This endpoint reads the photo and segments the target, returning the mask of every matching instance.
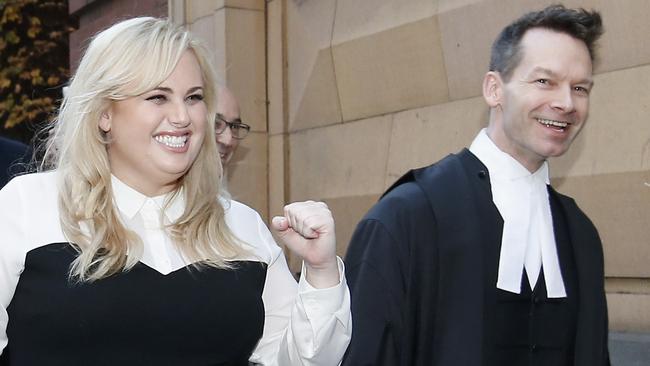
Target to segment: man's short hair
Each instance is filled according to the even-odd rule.
[[[490,71],[499,72],[505,81],[509,80],[513,71],[521,61],[522,55],[520,44],[525,33],[529,30],[535,28],[543,28],[567,34],[584,42],[588,49],[592,62],[595,58],[595,43],[604,31],[600,14],[596,11],[588,11],[584,9],[568,9],[562,5],[551,5],[542,10],[527,13],[503,29],[492,46],[490,65]]]

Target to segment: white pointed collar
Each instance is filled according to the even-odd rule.
[[[159,210],[162,210],[167,199],[173,199],[165,210],[165,215],[171,222],[175,222],[183,214],[185,206],[185,202],[182,189],[172,198],[173,192],[167,193],[159,196],[149,197],[139,192],[120,180],[115,176],[111,174],[111,181],[114,200],[117,207],[126,218],[131,219],[140,211],[148,200],[153,201]]]
[[[499,149],[493,141],[489,137],[485,128],[483,128],[471,144],[470,151],[479,158],[484,165],[488,168],[491,177],[497,177],[500,179],[506,179],[513,180],[530,177],[534,177],[534,179],[542,179],[545,184],[550,184],[548,164],[546,160],[538,170],[531,174],[529,170],[513,157]]]

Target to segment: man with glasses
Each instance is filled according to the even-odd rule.
[[[245,138],[250,130],[250,126],[242,122],[240,115],[240,109],[239,104],[233,93],[227,87],[220,87],[218,93],[217,114],[215,124],[215,128],[216,140],[222,164],[225,169],[241,140]]]

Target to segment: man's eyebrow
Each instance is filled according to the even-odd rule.
[[[552,70],[542,67],[536,67],[530,72],[529,76],[531,77],[535,75],[540,75],[538,74],[546,75],[552,78],[557,78],[558,76],[559,75]],[[590,86],[592,86],[594,82],[593,82],[592,78],[587,78],[578,82],[577,84],[587,84]]]
[[[542,74],[547,75],[551,77],[557,77],[557,74],[553,71],[549,69],[541,67],[537,66],[539,67],[535,67],[529,74],[529,75]]]
[[[238,117],[234,119],[231,121],[227,121],[227,119],[222,114],[218,113],[215,115],[220,119],[221,119],[230,123],[242,123],[242,122],[241,118]]]

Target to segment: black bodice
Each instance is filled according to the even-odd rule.
[[[37,248],[27,254],[24,269],[10,305],[7,332],[9,343],[2,356],[1,364],[14,365],[247,365],[250,356],[262,334],[264,322],[264,307],[262,296],[266,274],[266,264],[252,261],[238,261],[234,270],[224,270],[206,267],[199,269],[189,266],[164,275],[140,262],[132,270],[91,283],[74,283],[68,279],[69,268],[77,253],[68,243],[56,243]]]

